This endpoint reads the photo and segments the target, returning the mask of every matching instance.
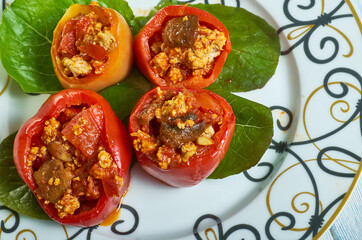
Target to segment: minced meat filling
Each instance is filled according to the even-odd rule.
[[[61,61],[64,74],[70,77],[84,77],[92,73],[95,74],[101,74],[104,70],[105,64],[107,61],[107,55],[115,46],[115,37],[110,31],[110,27],[107,26],[98,21],[98,17],[93,11],[85,15],[80,15],[67,21],[63,30],[61,43],[58,51],[62,56]],[[73,33],[64,34],[64,31],[68,31],[68,28],[72,28]]]
[[[80,213],[82,208],[87,209],[87,205],[92,205],[105,191],[103,188],[102,180],[107,178],[107,182],[113,182],[114,185],[122,186],[123,179],[117,175],[117,166],[111,155],[103,145],[102,140],[97,140],[94,153],[89,157],[83,154],[81,150],[76,147],[63,135],[63,131],[74,117],[78,116],[86,111],[87,107],[77,107],[68,108],[60,114],[57,118],[53,117],[45,121],[44,130],[40,136],[34,137],[27,160],[27,165],[33,168],[33,176],[37,187],[35,191],[37,198],[45,200],[45,204],[53,204],[58,211],[59,218],[63,218],[69,215]],[[76,124],[71,128],[75,136],[80,137],[82,134],[86,134],[87,128],[83,128]]]
[[[157,93],[151,103],[146,105],[138,117],[138,120],[141,127],[137,132],[131,134],[134,139],[133,144],[135,149],[153,157],[158,163],[161,168],[166,169],[170,166],[184,163],[192,160],[192,157],[202,154],[206,149],[214,143],[213,137],[217,131],[218,126],[222,124],[222,116],[213,113],[209,110],[205,112],[193,94],[185,89],[183,92],[163,91],[158,88]]]
[[[206,76],[211,73],[214,66],[215,60],[220,54],[226,42],[226,38],[223,32],[216,29],[212,30],[203,25],[198,25],[196,33],[197,33],[196,37],[191,47],[177,46],[173,43],[170,47],[171,42],[165,43],[160,37],[156,37],[151,43],[150,46],[152,58],[150,64],[154,72],[158,74],[162,78],[173,83],[181,82],[191,76],[199,76],[201,77]],[[181,21],[188,22],[189,17],[185,16],[186,17],[180,17]],[[169,34],[173,34],[173,32],[169,30]],[[166,26],[167,30],[169,28],[167,24]],[[173,35],[168,38],[172,39]],[[162,33],[162,37],[166,34]]]

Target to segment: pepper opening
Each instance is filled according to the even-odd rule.
[[[69,106],[57,116],[51,117],[44,122],[43,130],[40,134],[33,136],[29,154],[27,157],[27,166],[32,168],[35,182],[37,186],[35,190],[35,195],[39,200],[43,200],[45,204],[53,204],[58,211],[58,217],[63,218],[69,215],[76,215],[93,208],[97,203],[98,199],[105,194],[108,196],[120,196],[118,190],[123,184],[123,180],[118,174],[118,168],[102,136],[104,125],[104,115],[101,106],[97,104],[91,106],[85,105]]]
[[[223,50],[227,39],[224,33],[216,29],[212,29],[205,23],[199,21],[197,15],[187,15],[168,19],[164,23],[161,30],[157,32],[150,38],[149,42],[151,57],[150,65],[153,71],[160,77],[171,83],[175,84],[196,76],[206,78],[210,75],[214,67],[215,61]]]
[[[148,155],[157,162],[160,168],[166,169],[170,166],[176,166],[182,164],[186,164],[201,155],[211,147],[214,143],[214,138],[222,125],[224,112],[214,99],[206,93],[190,92],[185,89],[183,91],[169,90],[163,91],[157,87],[157,92],[154,96],[144,107],[137,117],[140,128],[137,132],[132,133],[134,148]],[[207,102],[210,105],[203,104]]]
[[[57,51],[60,57],[60,62],[65,76],[71,77],[82,78],[94,74],[98,75],[104,72],[105,65],[108,60],[108,56],[116,47],[116,41],[115,37],[110,30],[110,24],[107,18],[98,16],[93,10],[89,13],[85,14],[80,14],[66,21],[62,30],[61,37]]]

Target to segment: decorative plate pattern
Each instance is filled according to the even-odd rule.
[[[205,4],[218,3],[244,8],[262,17],[278,30],[282,45],[282,56],[275,75],[263,89],[237,94],[268,106],[272,110],[275,123],[273,140],[268,150],[258,165],[246,172],[220,180],[206,180],[195,187],[179,189],[169,187],[148,176],[137,165],[133,168],[130,188],[120,207],[120,214],[114,222],[89,228],[79,228],[60,225],[54,222],[34,220],[17,213],[0,204],[0,239],[47,239],[49,235],[54,239],[227,239],[308,239],[320,237],[331,224],[347,200],[361,173],[362,139],[362,121],[360,117],[362,109],[362,72],[360,66],[362,59],[362,44],[361,39],[362,25],[353,0],[274,0],[243,0],[216,1],[204,0]],[[35,113],[47,95],[32,96],[24,94],[16,83],[0,68],[0,140],[19,128],[24,121]],[[144,14],[159,1],[134,0],[129,2],[136,14]],[[3,9],[11,2],[3,0]]]

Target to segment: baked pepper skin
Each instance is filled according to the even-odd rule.
[[[134,46],[134,51],[136,58],[136,62],[139,69],[148,79],[158,86],[166,86],[192,88],[206,88],[214,82],[220,73],[225,62],[231,50],[231,44],[228,30],[226,28],[218,19],[209,13],[193,7],[176,5],[172,5],[162,9],[152,17],[149,21],[140,31],[135,37]],[[152,70],[150,63],[151,59],[150,45],[149,41],[152,36],[163,28],[166,22],[172,18],[184,16],[187,15],[198,15],[200,24],[212,29],[216,29],[224,33],[226,38],[227,39],[223,50],[219,56],[217,57],[211,74],[206,77],[194,76],[175,84],[171,83],[160,77]]]
[[[195,157],[191,157],[188,162],[175,166],[170,166],[166,169],[162,169],[153,157],[135,149],[137,159],[139,164],[147,173],[173,187],[190,187],[199,183],[210,175],[216,168],[225,156],[231,141],[234,132],[235,124],[235,116],[231,107],[225,99],[213,92],[205,89],[188,89],[189,92],[193,93],[197,100],[201,103],[201,107],[208,109],[214,108],[217,109],[222,109],[224,114],[222,118],[223,122],[219,129],[213,137],[214,143],[212,146],[201,155]],[[130,116],[129,123],[129,129],[130,133],[135,133],[142,128],[138,120],[138,116],[146,105],[151,103],[153,98],[157,92],[157,88],[154,88],[142,96],[135,106]],[[177,93],[184,90],[180,88],[166,87],[159,87],[163,91],[171,90]],[[214,106],[217,102],[218,106]]]
[[[123,185],[118,190],[118,195],[107,196],[104,194],[97,200],[97,204],[91,209],[80,213],[60,218],[57,210],[53,204],[45,204],[44,199],[37,199],[44,211],[54,220],[62,224],[86,227],[98,224],[113,212],[117,207],[129,184],[129,170],[132,154],[132,150],[127,129],[117,117],[106,100],[98,94],[92,91],[84,89],[66,89],[52,95],[46,100],[34,117],[25,122],[17,133],[14,143],[13,154],[14,162],[20,176],[33,192],[37,187],[33,177],[33,168],[27,164],[27,159],[30,150],[33,137],[38,135],[43,130],[45,121],[52,117],[57,117],[64,109],[73,105],[85,104],[90,105],[98,104],[102,109],[104,114],[103,131],[101,136],[117,166],[119,176],[123,178]]]
[[[94,91],[98,91],[114,84],[125,78],[130,72],[133,62],[133,51],[132,47],[133,43],[133,39],[131,31],[127,23],[121,15],[113,9],[100,7],[96,4],[85,5],[75,4],[69,7],[58,23],[53,33],[53,40],[51,50],[51,56],[54,69],[57,77],[61,84],[65,88],[80,88],[89,89]],[[116,48],[111,51],[108,55],[108,59],[105,65],[103,73],[99,74],[93,74],[80,78],[72,76],[70,77],[64,74],[60,56],[58,51],[60,43],[62,39],[62,32],[66,22],[80,14],[87,14],[93,11],[99,16],[100,22],[109,23],[110,27],[110,32],[115,36],[116,42]]]

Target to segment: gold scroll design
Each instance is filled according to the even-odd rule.
[[[6,82],[2,90],[0,90],[0,96],[3,94],[8,87],[10,80],[10,76],[8,75]]]
[[[290,40],[294,40],[304,35],[305,34],[315,26],[315,24],[310,24],[308,25],[302,26],[293,30],[287,35],[287,39]],[[343,56],[347,58],[351,56],[352,56],[354,50],[352,42],[350,40],[342,31],[335,27],[329,24],[324,25],[332,29],[342,36],[346,41],[349,46],[349,51],[347,54],[343,54]],[[323,15],[325,6],[324,0],[321,0],[322,7],[321,8],[321,15]]]
[[[37,237],[35,233],[30,229],[24,229],[20,231],[19,231],[16,236],[16,240],[20,240],[22,238],[20,238],[23,233],[29,233],[33,235],[35,240],[37,240]],[[4,220],[4,224],[5,223],[15,215],[12,213]],[[0,240],[1,238],[1,234],[2,232],[0,228],[0,230]],[[23,239],[25,239],[24,237]]]
[[[330,109],[330,114],[332,118],[336,121],[341,123],[345,123],[345,121],[337,118],[333,113],[335,108],[342,105],[344,107],[340,107],[340,109],[343,113],[347,113],[351,110],[350,105],[347,101],[343,100],[336,100],[335,102],[331,104]],[[306,121],[306,112],[308,107],[311,100],[315,95],[317,93],[322,89],[325,87],[323,86],[324,85],[320,86],[311,93],[309,97],[308,97],[303,110],[303,123],[305,131],[309,139],[313,139],[312,138],[309,133]],[[324,152],[324,156],[326,156],[328,160],[332,160],[335,163],[355,173],[357,172],[357,170],[352,168],[343,163],[345,162],[338,159],[334,159],[329,155],[325,153]],[[349,83],[345,82],[346,85],[355,90],[361,94],[361,90],[354,85]],[[340,82],[331,82],[327,84],[330,85],[336,85],[336,84],[340,85]],[[316,147],[319,152],[321,150],[315,142],[311,143]],[[351,121],[356,121],[361,117],[359,116],[358,116]],[[355,166],[358,168],[358,165]]]
[[[207,240],[216,240],[218,239],[216,234],[214,230],[215,229],[209,228],[208,227],[205,231],[205,235]],[[213,238],[209,238],[209,234],[210,234],[214,237]]]
[[[292,197],[291,202],[291,206],[294,211],[299,214],[302,214],[307,212],[310,208],[310,204],[307,202],[300,203],[297,207],[296,201],[299,197],[305,195],[309,195],[315,198],[315,194],[312,193],[307,191],[301,191]],[[275,215],[274,214],[273,210],[272,210],[270,198],[273,188],[279,179],[285,174],[292,169],[300,165],[302,163],[297,163],[295,164],[290,166],[284,170],[277,176],[276,177],[271,184],[268,190],[266,198],[266,203],[268,211],[270,215],[271,216]],[[288,230],[292,231],[296,231],[295,232],[308,230],[310,226],[309,225],[305,227],[295,227]],[[276,218],[274,220],[279,226],[283,228],[287,226],[282,223]],[[352,164],[358,164],[357,162],[339,159],[338,158],[339,161]],[[321,201],[319,199],[319,204],[320,214],[323,210],[323,205]],[[310,159],[303,161],[306,163],[317,161],[317,159]],[[328,161],[332,161],[331,159],[327,158],[322,158],[322,160]]]
[[[321,161],[332,161],[337,164],[347,169],[356,173],[358,171],[349,166],[355,165],[358,169],[359,164],[358,162],[341,159],[334,158],[325,153],[324,154]],[[345,123],[345,121],[337,118],[334,113],[334,109],[338,106],[343,106],[339,108],[342,112],[347,114],[351,109],[350,105],[347,101],[343,100],[337,100],[331,104],[330,109],[330,114],[332,118],[336,121],[341,123]],[[295,203],[298,197],[302,195],[310,195],[314,197],[316,196],[314,194],[306,191],[302,191],[294,196],[291,201],[292,208],[296,213],[303,214],[309,210],[309,204],[305,202],[299,205],[305,207],[299,210]],[[286,169],[277,176],[272,183],[268,190],[266,201],[267,207],[269,212],[272,217],[274,214],[271,207],[270,201],[270,197],[273,187],[280,177],[286,173],[293,168],[299,165],[301,163],[296,163]],[[311,100],[318,92],[324,88],[323,84],[313,91],[307,99],[303,111],[303,122],[304,128],[310,141],[312,139],[308,130],[306,119],[306,112]],[[361,90],[354,85],[350,83],[345,82],[345,84],[356,91],[361,95]],[[310,227],[307,226],[303,228],[296,228],[296,227],[289,229],[292,231],[305,231]],[[278,219],[273,220],[281,227],[287,227],[279,221]],[[331,82],[327,85],[340,85],[340,82]],[[306,162],[317,161],[317,159],[311,159],[303,161]],[[323,206],[320,200],[320,211],[323,212]],[[313,144],[320,152],[320,149],[314,141]],[[358,116],[351,121],[357,121],[360,116]]]

